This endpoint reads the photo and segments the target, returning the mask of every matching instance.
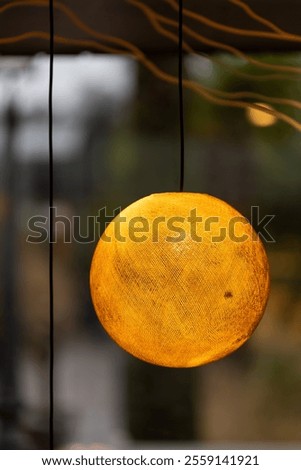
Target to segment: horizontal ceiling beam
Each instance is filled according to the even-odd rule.
[[[177,44],[156,32],[141,10],[126,0],[65,0],[64,4],[72,10],[80,20],[99,33],[125,39],[149,54],[166,53],[174,53],[177,49]],[[231,45],[245,51],[264,52],[274,51],[279,52],[300,50],[301,42],[274,38],[261,38],[246,34],[233,34],[184,16],[185,24],[201,35],[216,41]],[[1,38],[11,38],[35,31],[48,33],[48,11],[47,6],[35,6],[24,0],[24,5],[1,11],[8,2],[0,1],[0,32]],[[243,9],[229,0],[184,0],[184,7],[206,17],[220,24],[246,30],[271,31],[269,27],[249,17]],[[301,0],[246,0],[249,6],[259,15],[273,22],[282,29],[290,33],[301,34]],[[100,51],[88,42],[81,44],[77,40],[88,41],[92,39],[90,35],[82,31],[68,18],[63,10],[56,8],[55,15],[55,30],[56,34],[77,41],[68,44],[62,43],[56,44],[55,49],[57,54],[75,54],[87,50],[97,52]],[[4,55],[30,55],[43,51],[48,52],[48,40],[32,37],[14,42],[10,39],[5,43],[0,44],[0,53]],[[170,19],[177,21],[177,13],[163,0],[140,0],[140,2]],[[214,51],[220,48],[212,44],[206,44],[184,36],[192,47],[200,51]],[[170,31],[177,33],[176,28],[168,27]]]

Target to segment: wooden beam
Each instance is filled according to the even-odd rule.
[[[81,20],[97,31],[125,39],[133,43],[145,52],[150,54],[161,53],[171,53],[176,51],[176,44],[155,32],[142,12],[137,8],[123,0],[65,0],[64,3],[71,8]],[[285,51],[300,50],[300,43],[273,39],[266,39],[230,34],[204,25],[185,17],[185,23],[203,35],[215,40],[227,43],[246,51],[262,52],[273,51],[280,52]],[[268,28],[249,18],[247,14],[236,5],[231,4],[228,0],[185,0],[185,7],[208,17],[220,23],[241,28],[267,31]],[[26,0],[23,6],[5,11],[0,16],[0,29],[2,38],[10,37],[30,31],[48,31],[48,12],[47,7],[33,6],[26,6]],[[269,19],[288,32],[301,34],[301,0],[246,0],[251,7],[259,14]],[[48,50],[47,40],[35,39],[29,39],[25,41],[0,45],[0,53],[4,55],[29,55]],[[63,36],[76,39],[89,39],[88,35],[78,30],[61,11],[56,11],[55,18],[55,25],[56,33]],[[147,5],[165,15],[176,20],[177,16],[176,12],[162,0],[141,0]],[[85,50],[93,50],[93,48],[59,44],[55,46],[57,54],[76,54]],[[199,50],[211,51],[217,48],[200,44],[193,40],[189,40],[191,46]],[[4,6],[7,2],[0,1],[0,6]]]

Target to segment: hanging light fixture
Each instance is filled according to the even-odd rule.
[[[92,298],[99,320],[112,338],[124,349],[138,358],[154,364],[172,367],[191,367],[207,363],[221,358],[237,349],[249,338],[262,317],[268,296],[269,285],[268,264],[263,245],[251,226],[237,211],[223,201],[205,194],[191,193],[162,193],[149,196],[135,202],[120,213],[106,229],[97,246],[92,262],[90,280]]]
[[[98,318],[111,337],[125,350],[138,358],[153,364],[170,367],[193,367],[219,359],[236,350],[250,337],[263,315],[268,296],[269,286],[268,262],[264,248],[258,236],[245,218],[225,202],[206,194],[183,192],[184,182],[184,129],[183,106],[182,54],[183,4],[179,1],[179,93],[181,152],[180,192],[153,194],[135,202],[122,211],[108,226],[99,241],[93,257],[90,274],[91,295]]]
[[[266,128],[264,127],[269,127],[275,124],[278,120],[276,116],[263,111],[264,110],[255,109],[250,107],[246,109],[246,115],[249,122],[255,126]],[[269,111],[273,111],[272,107],[266,104],[262,103],[255,103],[258,105],[262,108],[264,109],[265,108]]]

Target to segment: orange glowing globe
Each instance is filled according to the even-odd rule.
[[[140,359],[158,365],[172,367],[191,367],[201,365],[221,358],[236,350],[250,337],[263,315],[269,292],[268,260],[263,245],[254,230],[244,217],[226,203],[210,195],[194,193],[163,193],[148,196],[135,202],[121,212],[107,227],[99,241],[93,257],[90,275],[90,284],[93,303],[99,319],[108,334],[125,350]]]

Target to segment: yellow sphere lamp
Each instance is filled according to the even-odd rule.
[[[92,261],[90,275],[91,296],[98,317],[103,326],[114,341],[129,353],[140,359],[153,364],[170,367],[194,367],[220,359],[234,351],[247,341],[255,329],[263,315],[269,293],[269,273],[267,257],[262,243],[252,227],[242,215],[224,201],[206,194],[180,192],[153,194],[136,201],[121,212],[108,226],[98,242]]]

